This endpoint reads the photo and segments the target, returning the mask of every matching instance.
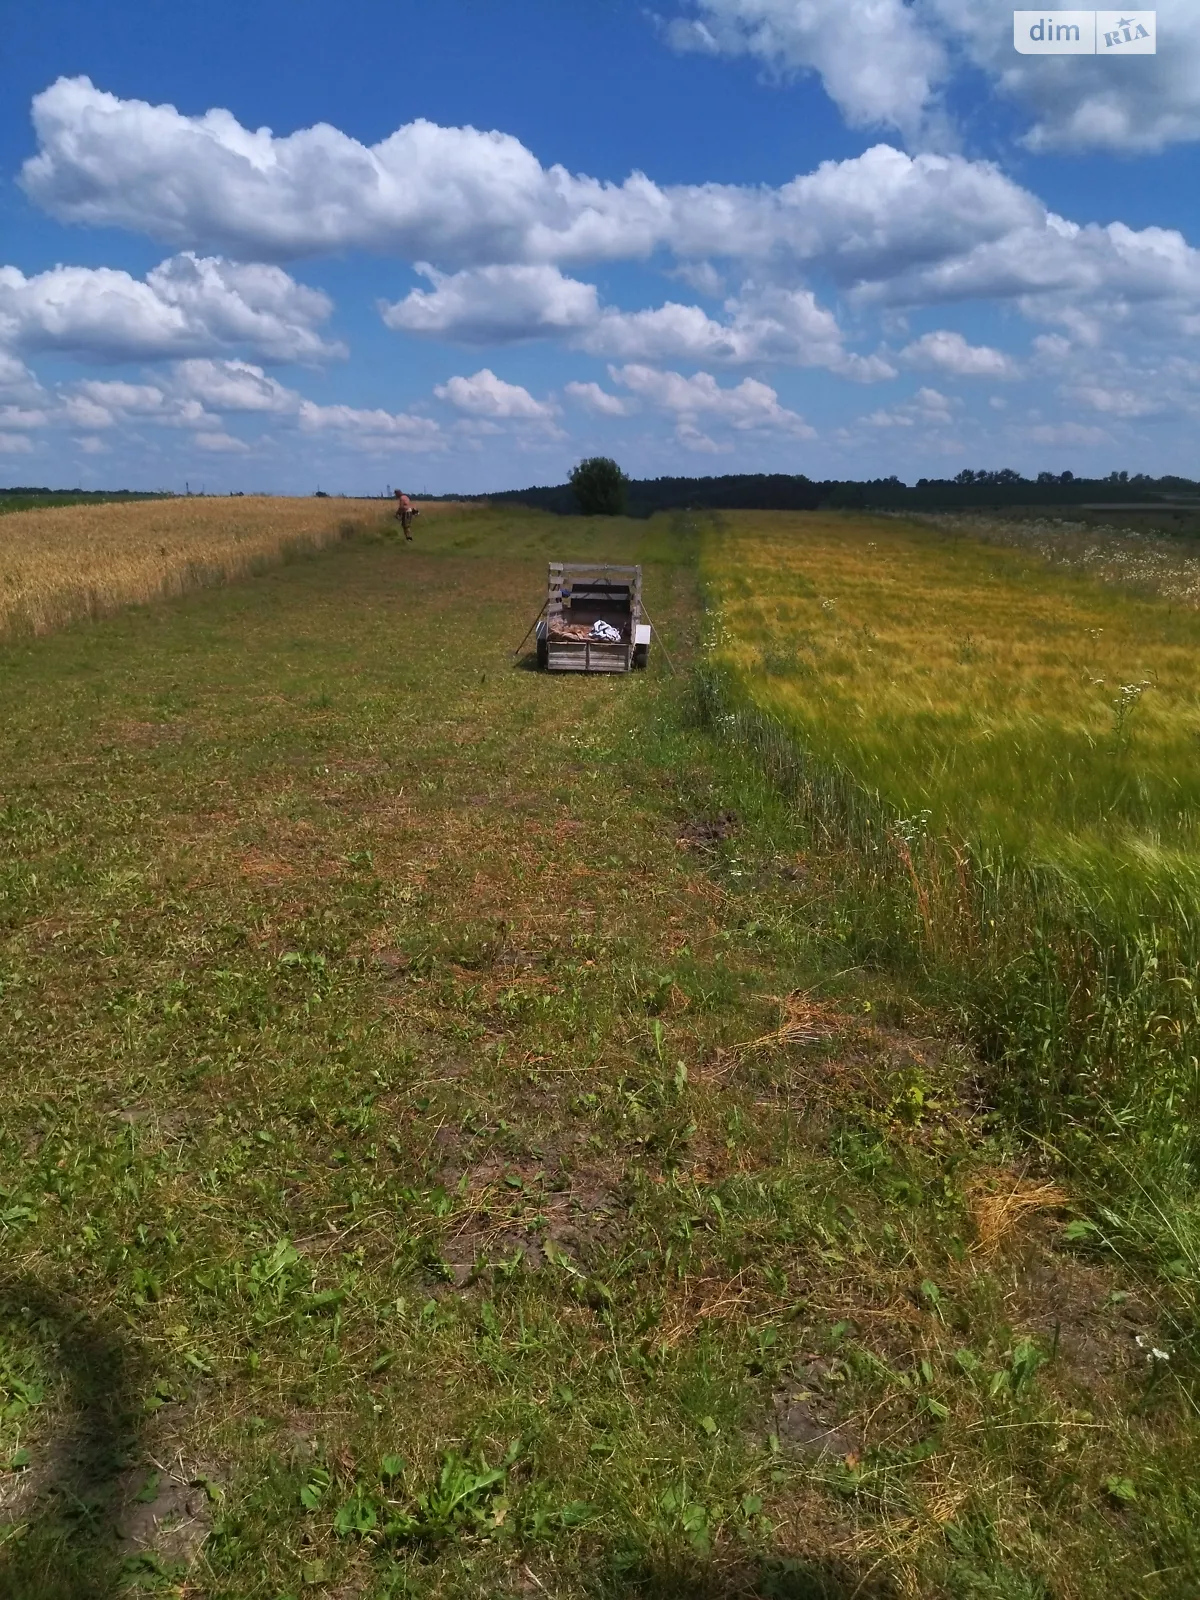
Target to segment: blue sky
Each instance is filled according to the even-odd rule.
[[[1200,6],[1180,0],[1158,6],[1159,55],[1114,61],[1015,54],[1011,10],[990,0],[662,0],[657,10],[625,0],[461,0],[231,5],[7,3],[0,116],[0,483],[339,492],[480,490],[560,480],[582,454],[612,453],[632,475],[772,470],[826,476],[949,475],[965,466],[1200,474],[1194,440],[1200,404]]]

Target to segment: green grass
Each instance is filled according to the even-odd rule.
[[[1198,1431],[1186,1353],[1175,1350],[1169,1285],[1117,1259],[979,1101],[977,1063],[901,968],[854,959],[847,915],[854,879],[842,846],[824,848],[789,800],[699,716],[691,673],[701,637],[696,530],[686,517],[605,525],[478,510],[418,532],[416,547],[365,540],[246,581],[0,650],[0,839],[0,1469],[0,1591],[33,1600],[143,1592],[214,1596],[760,1596],[1181,1597],[1195,1592]],[[678,666],[616,680],[543,677],[509,655],[540,602],[545,559],[603,554],[646,562],[646,599]]]
[[[51,491],[47,493],[17,493],[0,491],[0,515],[33,509],[81,504],[95,504],[165,498],[170,496],[148,492],[126,491]]]

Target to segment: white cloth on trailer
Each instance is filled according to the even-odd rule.
[[[592,636],[596,639],[608,642],[620,642],[621,636],[620,631],[604,620],[596,620],[592,628]]]

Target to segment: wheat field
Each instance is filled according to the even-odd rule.
[[[370,527],[387,532],[395,527],[388,505],[379,501],[253,497],[197,497],[30,510],[0,519],[0,635],[44,633],[84,617],[106,615],[128,605],[152,602],[200,587],[230,581],[300,552],[319,549]],[[426,520],[448,509],[449,503],[439,502],[422,508]]]
[[[847,961],[868,970],[904,971],[954,1016],[992,1073],[989,1093],[1019,1127],[1069,1144],[1080,1170],[1109,1187],[1156,1185],[1158,1218],[1193,1218],[1172,1258],[1197,1260],[1194,1173],[1200,1169],[1200,709],[1196,677],[1200,622],[1183,543],[1165,576],[1131,560],[1130,588],[1119,583],[1119,550],[1098,571],[1087,550],[1011,548],[898,519],[853,515],[741,513],[720,519],[701,542],[710,611],[709,717],[785,786],[819,853],[833,850],[840,861],[838,936]]]
[[[881,518],[743,513],[709,536],[705,573],[715,612],[714,652],[760,707],[794,728],[808,748],[877,794],[894,812],[930,829],[1092,878],[1117,868],[1138,878],[1194,879],[1200,856],[1200,705],[1195,668],[1200,642],[1200,614],[1193,600],[1139,593],[1072,572],[1035,550],[1005,549],[956,534]]]

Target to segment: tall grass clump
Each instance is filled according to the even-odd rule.
[[[741,515],[710,529],[703,558],[712,632],[698,687],[703,718],[753,752],[839,863],[834,925],[856,961],[904,972],[962,1021],[988,1065],[992,1105],[1099,1189],[1137,1201],[1136,1248],[1184,1263],[1200,1160],[1200,734],[1193,665],[1200,647],[1200,614],[1167,599],[1131,594],[1053,568],[1041,557],[879,519]]]
[[[368,528],[388,525],[378,502],[239,496],[78,505],[23,511],[0,520],[0,637],[31,633],[42,634],[82,618],[108,615],[126,605],[147,603],[243,577],[287,558],[334,544]]]

